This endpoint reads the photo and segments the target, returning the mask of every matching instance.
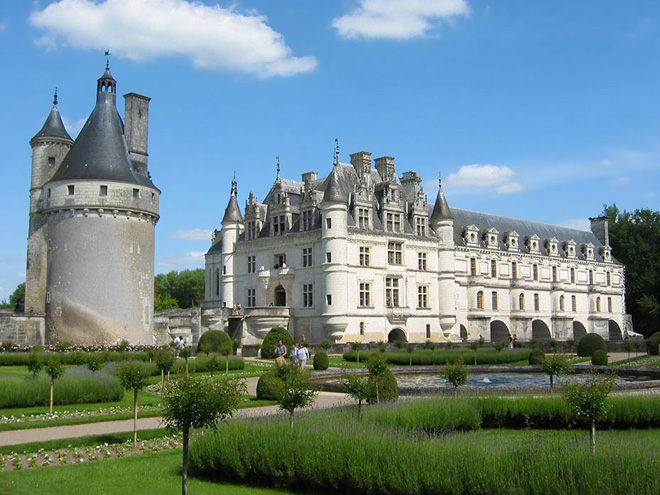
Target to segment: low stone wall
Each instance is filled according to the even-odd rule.
[[[25,315],[21,313],[14,313],[10,314],[0,314],[0,341],[10,341],[17,345],[25,346],[44,345],[45,341],[45,318],[42,316]]]
[[[196,346],[200,336],[203,331],[201,325],[201,310],[198,306],[192,308],[176,309],[159,312],[154,314],[154,333],[156,337],[156,342],[158,345],[169,344],[172,337],[178,336],[184,339],[188,345]]]

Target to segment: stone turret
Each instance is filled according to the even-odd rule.
[[[243,229],[243,218],[241,214],[237,199],[237,183],[234,177],[232,181],[230,198],[222,220],[221,241],[222,256],[221,281],[221,295],[223,304],[228,307],[232,307],[234,303],[238,303],[235,297],[234,291],[235,283],[235,259],[234,255],[236,243],[240,234]]]

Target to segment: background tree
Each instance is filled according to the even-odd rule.
[[[184,270],[180,272],[172,271],[165,274],[157,274],[154,281],[155,301],[155,310],[160,310],[176,308],[186,308],[198,306],[203,299],[204,293],[204,279],[205,277],[203,268],[194,270]]]
[[[186,375],[189,371],[188,360],[191,357],[192,353],[190,348],[189,347],[185,347],[181,349],[179,353],[179,357],[183,358],[185,361],[185,369]]]
[[[566,356],[558,354],[554,354],[545,358],[542,363],[542,368],[545,374],[549,375],[551,389],[554,385],[554,378],[555,376],[568,374],[572,372],[572,368],[570,365]]]
[[[407,346],[406,350],[409,355],[409,365],[412,366],[413,355],[415,348],[413,345],[408,345],[410,346]]]
[[[133,395],[133,446],[135,450],[137,447],[137,430],[138,408],[138,399],[139,391],[143,389],[148,383],[148,379],[151,374],[151,370],[149,366],[133,361],[126,361],[119,366],[117,374],[121,385],[127,390],[133,390]]]
[[[96,353],[90,353],[86,359],[86,365],[89,370],[93,373],[100,370],[104,363],[102,356]]]
[[[37,374],[40,372],[43,367],[44,363],[44,359],[41,353],[36,351],[29,351],[26,361],[28,370],[33,374],[33,378],[37,379],[36,378]]]
[[[2,301],[0,304],[0,309],[16,309],[20,311],[24,311],[25,295],[25,282],[19,284],[14,291],[10,296],[8,301]]]
[[[164,384],[164,378],[166,371],[169,377],[170,371],[174,364],[176,360],[175,354],[168,349],[161,349],[155,356],[155,361],[157,369],[161,372],[161,388]]]
[[[172,431],[180,431],[182,435],[183,450],[182,469],[182,494],[187,495],[187,482],[189,441],[191,429],[197,429],[207,427],[215,428],[218,421],[222,421],[232,416],[239,404],[242,395],[246,393],[245,383],[234,381],[216,381],[191,375],[186,375],[168,383],[163,397],[164,405],[164,417],[167,428]]]
[[[220,370],[221,368],[221,362],[217,354],[211,354],[207,359],[206,366],[209,371],[210,371],[211,375],[213,377],[215,372]]]
[[[374,402],[376,391],[371,382],[367,378],[358,376],[359,375],[351,373],[346,375],[344,380],[342,383],[342,390],[352,398],[357,401],[358,407],[358,419],[362,419],[362,402]]]
[[[616,204],[604,207],[603,215],[609,218],[610,243],[615,257],[626,266],[626,293],[627,311],[632,315],[634,330],[648,337],[660,327],[660,212],[647,209],[637,209],[632,212],[620,211]]]
[[[587,420],[590,425],[590,441],[591,453],[595,455],[596,435],[596,422],[603,417],[607,410],[608,406],[608,397],[614,385],[614,377],[611,375],[600,375],[592,373],[586,382],[582,383],[573,381],[562,386],[562,394],[565,400],[574,413],[578,418]]]
[[[451,384],[454,387],[453,392],[454,396],[458,388],[466,383],[468,376],[468,370],[466,366],[461,362],[457,362],[455,363],[447,364],[443,370],[443,375],[447,382]]]
[[[291,431],[293,432],[294,426],[294,414],[296,409],[306,408],[312,404],[316,395],[316,391],[309,378],[309,373],[294,365],[278,366],[276,372],[282,380],[284,384],[276,399],[281,409],[289,413],[289,422]]]
[[[50,379],[49,404],[49,414],[53,415],[54,389],[54,384],[56,380],[62,376],[64,372],[64,368],[60,359],[54,356],[50,356],[44,365],[44,370]]]

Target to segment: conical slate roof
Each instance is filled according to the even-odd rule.
[[[51,137],[65,139],[71,141],[72,139],[66,130],[60,115],[56,104],[55,103],[45,122],[41,129],[32,139]]]
[[[431,216],[431,225],[435,224],[445,220],[453,220],[453,215],[449,207],[441,187],[440,185],[438,193],[435,204]]]
[[[222,224],[229,223],[243,223],[243,218],[237,200],[237,184],[235,178],[232,181],[232,183],[230,199],[227,206],[222,220]]]
[[[331,202],[336,202],[347,203],[347,199],[345,194],[342,191],[337,171],[338,167],[336,164],[333,168],[326,181],[322,203]]]

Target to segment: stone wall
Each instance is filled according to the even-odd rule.
[[[10,341],[17,345],[44,345],[45,333],[45,318],[42,316],[29,316],[22,314],[17,314],[12,313],[8,314],[0,314],[0,341]]]

